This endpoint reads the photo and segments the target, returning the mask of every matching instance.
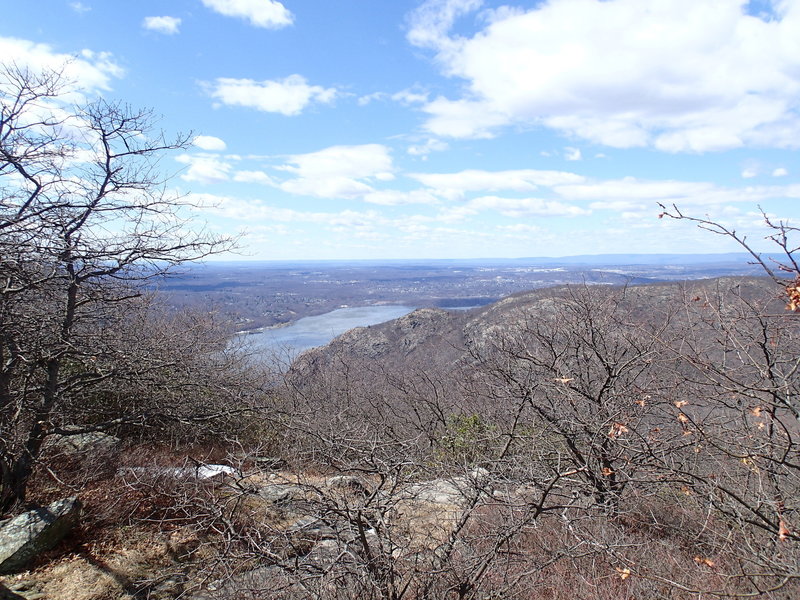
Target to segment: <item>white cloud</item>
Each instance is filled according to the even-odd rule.
[[[444,74],[465,80],[467,86],[463,98],[436,98],[423,109],[431,115],[425,127],[437,135],[457,137],[488,137],[500,126],[517,123],[543,125],[592,142],[617,147],[650,146],[668,152],[720,150],[745,146],[799,147],[800,139],[800,2],[781,2],[781,10],[768,21],[747,14],[744,0],[676,0],[654,3],[637,0],[551,0],[526,11],[515,10],[495,11],[484,28],[471,36],[452,33],[455,19],[481,7],[480,0],[431,0],[412,15],[408,40],[416,46],[433,49]]]
[[[535,198],[505,198],[494,196],[484,196],[473,199],[466,204],[468,208],[476,211],[489,210],[494,210],[505,216],[516,218],[531,216],[556,217],[573,217],[591,214],[591,211],[574,205],[570,205],[557,201],[546,200]]]
[[[87,49],[82,50],[78,55],[58,53],[51,46],[17,38],[0,37],[0,55],[5,63],[12,64],[35,71],[59,71],[63,73],[65,81],[72,82],[74,89],[90,93],[102,90],[106,91],[111,89],[111,79],[124,76],[124,69],[115,63],[111,54],[106,52],[97,52]]]
[[[391,99],[396,102],[406,105],[421,104],[428,101],[428,93],[423,91],[416,91],[411,89],[407,89],[396,93],[391,96]]]
[[[641,203],[634,201],[627,200],[615,201],[600,201],[591,203],[589,207],[594,210],[607,210],[619,213],[628,213],[639,212],[641,213],[649,211],[651,214],[655,209],[655,202],[645,203]]]
[[[563,197],[572,200],[591,200],[618,203],[622,201],[644,201],[668,203],[687,200],[693,198],[697,201],[706,201],[714,195],[718,188],[712,184],[703,182],[661,181],[642,180],[631,177],[627,177],[622,179],[561,185],[556,186],[556,191]]]
[[[785,168],[780,167],[782,168],[777,168],[773,170],[772,175],[774,177],[780,177],[787,176],[789,171]]]
[[[742,178],[753,178],[757,176],[758,175],[758,171],[754,168],[746,168],[742,170],[741,175]]]
[[[425,156],[433,152],[439,152],[448,150],[449,146],[446,142],[433,138],[429,138],[422,144],[411,145],[407,149],[407,153],[413,156]]]
[[[372,187],[362,182],[349,178],[332,176],[323,178],[298,178],[286,181],[280,184],[281,189],[293,194],[313,196],[323,198],[350,199],[357,199],[373,191]]]
[[[263,171],[237,171],[234,176],[234,181],[244,183],[254,183],[271,186],[276,186],[277,184],[273,178]]]
[[[231,169],[231,165],[218,157],[213,155],[195,154],[197,155],[181,154],[174,159],[179,163],[189,165],[185,172],[180,175],[181,179],[190,182],[196,182],[206,184],[220,183],[228,180]]]
[[[223,218],[247,222],[255,226],[260,221],[286,223],[310,223],[323,225],[335,231],[347,232],[356,231],[366,232],[372,230],[375,226],[389,224],[388,220],[376,211],[367,211],[363,212],[348,210],[337,212],[319,212],[303,211],[267,205],[258,200],[201,193],[190,193],[186,200],[202,212]]]
[[[222,151],[226,149],[226,143],[220,138],[212,136],[198,135],[193,140],[193,145],[207,151]]]
[[[168,16],[152,16],[150,17],[145,17],[143,21],[142,26],[146,29],[160,33],[169,35],[178,33],[181,22],[180,18]]]
[[[374,101],[391,100],[407,106],[415,104],[421,104],[428,101],[428,93],[423,91],[419,91],[412,89],[405,89],[390,95],[385,92],[376,92],[359,97],[357,103],[361,106],[367,105]]]
[[[527,235],[535,233],[540,233],[543,231],[541,227],[535,225],[520,223],[517,224],[500,226],[497,227],[498,230],[518,234],[523,234]]]
[[[550,187],[562,184],[573,184],[582,182],[585,178],[579,175],[567,172],[538,170],[514,170],[500,171],[466,170],[455,173],[413,173],[408,176],[430,188],[434,193],[448,199],[454,200],[462,198],[467,192],[484,191],[500,191],[505,190],[525,192],[533,190],[540,186]]]
[[[81,2],[71,2],[69,6],[74,11],[79,14],[82,14],[90,11],[92,8],[86,5]]]
[[[416,46],[430,48],[441,51],[458,42],[449,38],[449,32],[458,18],[480,8],[484,0],[427,0],[410,15],[410,28],[408,34],[409,41]]]
[[[389,148],[378,143],[352,146],[332,146],[316,152],[288,156],[282,164],[272,167],[279,173],[283,173],[284,177],[274,176],[260,170],[241,170],[233,173],[232,178],[235,182],[260,184],[276,188],[292,194],[322,198],[357,199],[376,204],[388,205],[436,202],[430,193],[420,191],[408,192],[376,190],[372,185],[393,181],[395,177]],[[208,184],[231,180],[231,161],[241,159],[233,155],[227,155],[224,160],[217,156],[206,154],[184,155],[176,157],[179,162],[188,165],[188,170],[180,176],[187,181],[195,181]]]
[[[274,0],[202,0],[204,5],[214,11],[225,16],[241,18],[246,20],[252,25],[263,28],[276,29],[291,25],[293,21],[293,14],[282,4]]]
[[[246,221],[253,223],[260,220],[269,221],[291,222],[302,221],[303,213],[290,209],[271,207],[255,200],[228,196],[222,196],[204,193],[192,193],[188,195],[187,200],[203,212],[219,217],[236,220]]]
[[[633,211],[644,210],[648,211],[657,210],[656,203],[668,205],[675,204],[682,207],[695,206],[703,207],[735,203],[749,203],[753,205],[776,198],[800,198],[800,185],[774,186],[749,186],[742,188],[731,188],[723,187],[707,182],[694,182],[667,180],[642,180],[630,177],[621,179],[590,182],[579,184],[557,185],[552,189],[564,201],[590,201],[589,208],[593,210]]]
[[[359,106],[365,106],[369,104],[374,101],[384,100],[390,96],[384,92],[375,92],[370,94],[365,95],[358,98],[357,102]]]
[[[582,158],[582,154],[580,148],[569,147],[565,147],[565,159],[569,161],[580,161]]]
[[[280,187],[286,191],[296,194],[312,195],[317,197],[354,199],[375,191],[368,182],[372,180],[389,181],[394,177],[392,161],[388,147],[378,144],[367,144],[352,146],[334,146],[315,152],[290,156],[285,164],[277,168],[296,176],[283,182]]]
[[[373,229],[376,224],[385,222],[385,219],[379,215],[376,211],[358,212],[356,211],[346,210],[339,213],[328,213],[324,214],[324,222],[335,230],[339,230],[348,233],[354,230],[361,231],[369,231]]]
[[[369,203],[387,206],[391,206],[411,204],[438,204],[439,200],[436,196],[425,190],[414,190],[410,191],[392,190],[375,190],[364,195],[363,200]]]
[[[306,154],[292,155],[283,169],[305,178],[314,178],[334,176],[354,177],[358,178],[371,177],[384,173],[389,173],[393,170],[391,158],[388,147],[378,144],[364,144],[366,145],[347,146],[343,145],[329,147],[322,150]]]
[[[431,115],[425,126],[427,130],[436,135],[449,137],[460,138],[470,137],[475,138],[489,138],[493,136],[492,130],[499,126],[507,124],[510,120],[508,116],[494,107],[490,103],[467,100],[460,100],[452,101],[440,96],[423,107],[423,111]]]
[[[288,116],[299,115],[311,102],[330,103],[335,99],[337,93],[336,89],[309,85],[304,77],[294,74],[282,80],[273,80],[257,81],[249,79],[217,78],[210,91],[210,95],[226,105],[254,108],[261,111],[278,113]]]

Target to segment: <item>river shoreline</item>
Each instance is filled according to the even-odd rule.
[[[404,305],[382,304],[366,306],[348,306],[338,308],[323,314],[304,317],[289,323],[255,329],[237,333],[238,336],[246,336],[254,349],[266,353],[296,356],[306,350],[326,344],[339,335],[353,328],[374,325],[401,317],[413,311],[416,307]]]

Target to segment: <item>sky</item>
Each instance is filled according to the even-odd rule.
[[[738,251],[730,239],[660,216],[659,202],[736,229],[758,248],[767,248],[763,215],[798,225],[800,204],[800,0],[559,0],[507,3],[488,0],[93,0],[0,0],[0,59],[35,68],[56,68],[68,61],[67,72],[87,97],[99,96],[153,109],[166,133],[191,132],[193,144],[160,160],[172,190],[194,203],[194,222],[219,235],[241,235],[237,254],[218,257],[231,260],[485,258],[620,253],[702,253]]]

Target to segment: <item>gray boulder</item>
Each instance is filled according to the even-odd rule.
[[[259,497],[271,504],[284,506],[297,504],[306,500],[309,494],[308,490],[299,485],[291,484],[270,484],[259,488],[257,493]]]
[[[115,436],[97,431],[77,434],[69,434],[53,436],[48,439],[47,446],[53,451],[69,454],[104,453],[113,453],[119,450],[121,440]]]
[[[81,507],[77,498],[71,497],[54,502],[45,508],[36,509],[22,514],[4,523],[0,529],[0,575],[22,570],[29,561],[39,554],[55,546],[77,523]]]
[[[326,480],[326,486],[332,489],[336,489],[353,492],[360,495],[367,496],[371,494],[370,485],[363,479],[359,477],[350,475],[338,475],[330,477]]]

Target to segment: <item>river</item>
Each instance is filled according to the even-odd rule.
[[[290,359],[308,349],[326,344],[342,333],[355,327],[373,325],[401,317],[411,312],[415,308],[399,305],[380,305],[364,307],[342,308],[321,315],[302,318],[289,325],[246,335],[245,341],[252,345],[253,350],[267,356],[282,359]]]

